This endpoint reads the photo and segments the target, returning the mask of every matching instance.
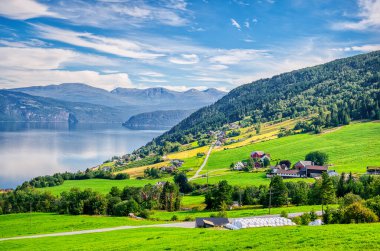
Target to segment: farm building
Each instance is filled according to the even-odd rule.
[[[380,167],[376,166],[368,166],[367,169],[367,174],[374,175],[380,175]]]
[[[312,177],[310,178],[321,176],[323,172],[327,172],[328,168],[327,166],[320,166],[310,165],[306,165],[305,167],[299,170],[300,176],[303,177]]]
[[[196,218],[196,222],[195,223],[197,228],[202,228],[219,227],[223,227],[227,224],[229,224],[229,220],[226,218]]]
[[[307,161],[301,160],[297,162],[294,166],[294,168],[299,170],[306,167],[306,166],[310,166],[315,164],[311,161]]]

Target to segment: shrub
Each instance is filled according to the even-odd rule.
[[[139,216],[145,219],[150,219],[150,218],[153,213],[153,212],[146,209],[142,210],[139,214]]]
[[[301,224],[303,225],[307,225],[309,224],[311,219],[310,220],[310,215],[309,213],[305,213],[300,216]]]
[[[313,221],[317,220],[318,219],[318,215],[316,213],[314,209],[312,209],[309,214],[310,216],[310,220]]]
[[[217,217],[223,218],[227,218],[227,212],[225,211],[219,211],[217,215]]]
[[[178,216],[177,215],[173,215],[171,219],[171,221],[178,221]]]
[[[380,195],[377,196],[371,199],[368,199],[365,204],[366,206],[367,207],[373,211],[379,218],[380,216]]]
[[[283,210],[280,215],[281,217],[288,218],[288,213],[284,210]]]
[[[297,216],[298,217],[294,217],[292,220],[295,224],[300,225],[301,225],[301,217]]]
[[[350,193],[346,194],[342,199],[341,197],[341,202],[340,200],[342,206],[345,207],[346,207],[356,202],[361,202],[362,200],[362,198],[358,195],[356,195],[352,193]]]
[[[194,221],[194,218],[190,216],[186,216],[184,220],[185,221]]]
[[[129,179],[130,177],[128,174],[124,173],[118,173],[115,177],[114,179],[116,180],[120,180]]]
[[[358,223],[374,222],[378,221],[378,217],[377,216],[373,211],[368,208],[364,207],[361,203],[357,202],[355,202],[346,208],[344,215],[344,221],[345,223],[349,223],[353,222]]]

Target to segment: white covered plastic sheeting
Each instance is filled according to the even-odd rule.
[[[272,217],[270,218],[259,218],[241,219],[237,219],[233,220],[231,224],[228,224],[227,228],[229,229],[233,229],[233,230],[245,228],[262,227],[267,227],[286,226],[290,226],[297,225],[289,219],[281,217]]]
[[[310,226],[319,226],[323,224],[322,220],[320,219],[316,219],[318,220],[313,221],[308,224]]]

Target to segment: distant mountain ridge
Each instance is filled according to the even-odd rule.
[[[175,125],[195,111],[193,110],[169,110],[165,111],[156,111],[138,114],[133,116],[127,121],[122,125],[130,129],[151,129],[149,130],[158,129],[169,129]]]
[[[28,98],[40,103],[39,110],[38,121],[57,121],[54,116],[43,117],[43,114],[49,114],[51,111],[47,104],[57,107],[68,112],[73,116],[78,118],[78,122],[91,122],[95,121],[102,122],[107,122],[107,118],[114,122],[124,122],[132,116],[140,113],[149,112],[160,110],[171,110],[174,108],[180,110],[194,110],[212,104],[227,93],[214,89],[209,89],[202,91],[193,89],[183,92],[173,91],[162,87],[142,89],[128,88],[117,88],[111,91],[106,90],[79,83],[63,83],[65,84],[42,86],[35,86],[3,90],[15,93],[22,93],[30,95]],[[9,108],[15,109],[13,113],[6,112],[2,108],[0,111],[7,120],[18,120],[24,118],[30,120],[26,117],[22,116],[17,106],[9,106],[11,99],[17,104],[16,100],[12,99],[8,98],[6,102]],[[75,103],[84,103],[83,107],[87,107],[89,111],[91,110],[99,118],[92,118],[72,108]],[[30,106],[26,106],[24,113],[29,107],[32,113],[37,112]],[[113,115],[100,114],[110,112]],[[63,116],[57,115],[61,121]],[[41,110],[46,108],[46,113]],[[4,94],[1,98],[8,96]],[[76,113],[81,113],[76,117]],[[11,113],[15,116],[13,119]]]
[[[113,108],[97,105],[85,103],[61,101],[49,98],[34,96],[24,93],[5,90],[0,90],[0,121],[12,121],[35,122],[66,122],[70,124],[74,124],[80,121],[92,122],[119,122],[122,118],[119,111]]]

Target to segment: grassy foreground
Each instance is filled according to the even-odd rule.
[[[374,224],[329,225],[315,227],[303,226],[268,228],[254,228],[235,231],[227,231],[211,229],[182,229],[176,228],[158,229],[148,228],[79,235],[72,236],[52,237],[36,239],[30,239],[0,242],[0,250],[58,250],[102,250],[247,250],[251,249],[262,250],[372,250],[378,250],[380,246],[380,240],[377,235],[380,231],[380,223]]]
[[[0,238],[25,235],[41,234],[46,233],[64,232],[111,227],[127,225],[131,226],[156,224],[163,222],[144,220],[137,220],[126,217],[117,217],[95,216],[81,215],[77,216],[67,215],[63,215],[48,213],[19,213],[21,214],[0,215]]]

